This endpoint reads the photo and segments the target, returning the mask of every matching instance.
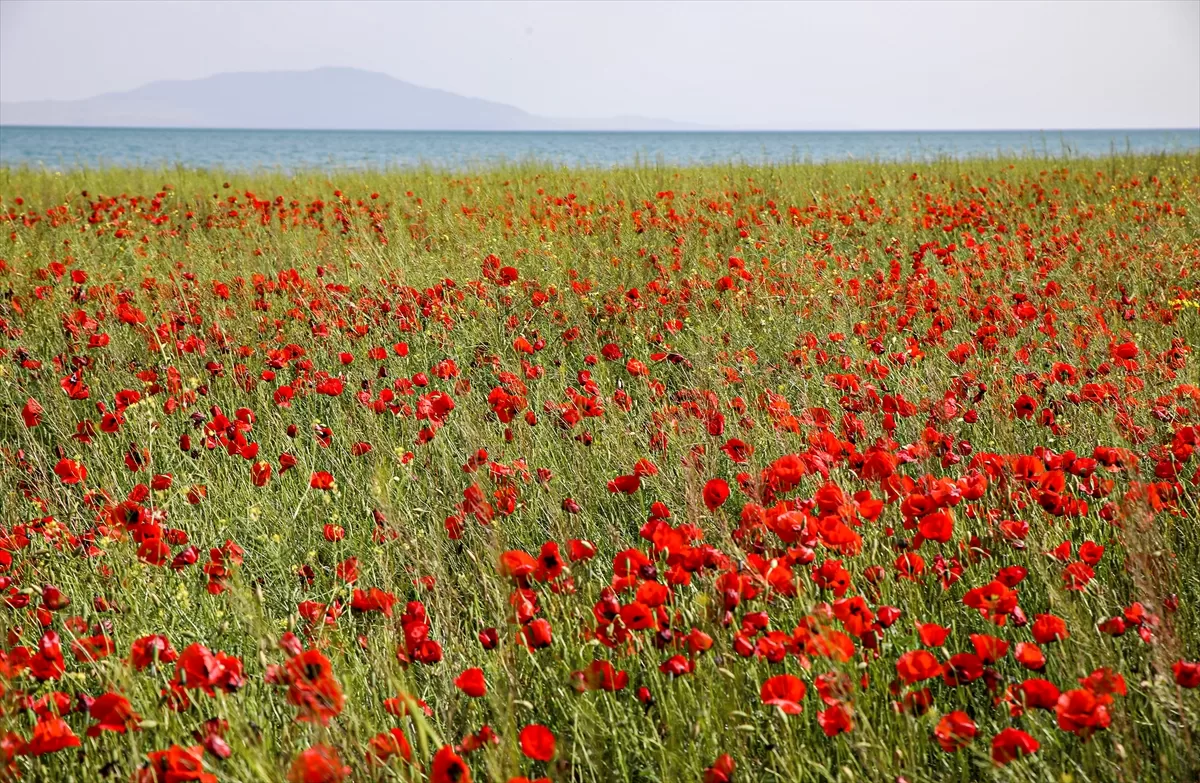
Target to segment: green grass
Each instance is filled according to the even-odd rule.
[[[67,674],[47,683],[20,672],[2,681],[0,725],[28,739],[37,718],[22,695],[123,693],[143,719],[141,731],[86,738],[87,715],[65,716],[82,745],[12,762],[27,781],[130,780],[150,751],[196,744],[191,733],[208,717],[228,720],[229,759],[204,758],[220,781],[280,781],[299,752],[320,741],[335,746],[358,780],[425,780],[434,752],[489,724],[501,742],[464,755],[475,780],[694,781],[724,752],[737,761],[736,781],[1179,781],[1200,773],[1200,695],[1175,685],[1171,664],[1200,658],[1196,457],[1178,460],[1178,503],[1152,509],[1145,492],[1182,428],[1200,425],[1200,313],[1200,156],[1099,159],[581,170],[522,165],[457,176],[436,172],[248,174],[178,170],[0,171],[1,411],[0,549],[10,550],[7,593],[32,595],[28,608],[0,607],[5,649],[35,648],[42,633],[33,611],[46,584],[72,598],[49,624],[62,638]],[[955,506],[953,539],[919,547],[931,571],[920,583],[897,579],[893,562],[910,540],[898,500],[860,528],[861,553],[843,556],[818,543],[815,564],[839,557],[869,607],[898,606],[903,616],[847,662],[790,654],[780,664],[737,654],[733,638],[745,614],[762,610],[785,635],[834,598],[796,564],[797,597],[764,594],[741,603],[726,627],[714,567],[671,591],[674,640],[660,650],[650,629],[611,650],[594,638],[593,605],[613,578],[613,555],[649,544],[638,535],[657,500],[727,557],[727,569],[749,568],[738,473],[757,479],[783,454],[831,452],[808,409],[830,412],[832,483],[881,496],[879,482],[862,479],[848,455],[948,438],[960,462],[944,465],[938,451],[898,467],[903,476],[960,479],[980,454],[1031,455],[1038,447],[1090,457],[1098,445],[1131,449],[1139,465],[1097,474],[1115,483],[1107,498],[1086,497],[1079,477],[1066,476],[1066,491],[1089,502],[1086,514],[1054,518],[1010,472],[979,500]],[[994,665],[1001,691],[930,681],[934,706],[923,717],[895,710],[896,659],[919,646],[914,621],[953,627],[939,659],[970,650],[972,632],[1030,642],[1030,628],[989,623],[961,599],[1010,564],[1029,569],[1018,590],[1024,614],[1064,618],[1071,637],[1044,647],[1049,664],[1037,675],[1008,657]],[[595,543],[597,557],[570,566],[570,589],[531,586],[555,636],[550,647],[530,653],[509,620],[512,583],[496,573],[500,553],[579,538]],[[1123,675],[1129,691],[1111,704],[1111,725],[1083,743],[1042,709],[1014,719],[998,700],[1006,686],[1041,675],[1065,691],[1102,665]],[[232,694],[191,691],[191,709],[175,713],[162,700],[173,665],[136,672],[125,662],[133,639],[164,633],[179,652],[196,641],[242,659],[247,683]],[[130,536],[97,530],[106,509],[156,474],[172,474],[173,486],[142,501],[199,549],[199,562],[179,571],[140,562]],[[289,629],[329,657],[346,706],[327,726],[306,723],[264,672],[288,659],[277,640]],[[444,522],[475,481],[489,500],[504,481],[461,467],[478,450],[517,470],[515,511],[449,539]],[[373,412],[354,397],[423,372],[430,380],[403,404],[438,389],[456,405],[431,442],[419,446],[416,415]],[[266,487],[251,483],[250,461],[202,443],[212,407],[253,410],[252,440],[275,471]],[[443,661],[403,666],[396,658],[403,604],[423,600]],[[853,731],[826,738],[814,681],[824,671],[852,676]],[[1045,554],[1066,540],[1106,546],[1085,591],[1064,590],[1061,564]],[[397,597],[396,616],[354,615],[336,564],[358,558],[358,588],[377,587]],[[549,407],[568,402],[583,369],[598,386],[605,412],[564,430]],[[142,392],[117,432],[76,440],[77,425],[126,388]],[[802,715],[786,715],[759,700],[761,683],[786,672],[809,684]],[[417,766],[365,764],[368,740],[397,725],[409,736]],[[931,737],[940,716],[958,709],[972,713],[979,734],[966,750],[945,754]],[[1159,619],[1149,643],[1096,630],[1136,600]],[[630,676],[624,691],[575,693],[570,674],[605,659]],[[693,627],[714,638],[692,673],[672,679],[658,670]],[[991,763],[990,739],[1010,725],[1031,733],[1041,750],[1005,767]],[[488,408],[501,371],[522,377],[527,405],[507,427]],[[208,551],[232,539],[246,552],[219,596],[205,591]],[[69,649],[81,626],[105,622],[117,652],[98,661],[76,661]],[[554,762],[525,759],[516,738],[529,723],[545,724],[558,738]],[[888,437],[868,386],[919,406]],[[647,457],[660,469],[634,495],[612,494],[605,485]],[[59,386],[73,357],[87,357],[88,400],[69,400]],[[402,692],[428,702],[430,719],[390,716],[382,701]],[[79,310],[111,341],[94,350],[62,325]],[[783,396],[800,422],[794,432],[777,428],[762,402],[768,393]],[[337,622],[310,627],[297,605],[344,601]],[[470,700],[453,680],[472,665],[485,670],[488,695]],[[492,253],[521,276],[506,289],[485,278],[480,265]],[[1070,401],[1085,383],[1113,383],[1118,397],[1099,404]],[[944,590],[933,571],[935,556],[961,558],[962,578]],[[729,480],[730,501],[710,511],[701,490],[713,476]],[[63,456],[86,464],[87,480],[67,486],[52,471]],[[270,352],[292,343],[305,351],[264,381]],[[1030,523],[1023,549],[1004,539],[997,524],[1013,517]],[[718,449],[731,436],[755,448],[747,465],[736,465]],[[341,397],[312,392],[316,371],[345,376]],[[810,499],[826,480],[812,473],[779,500]],[[123,291],[147,322],[123,325],[116,312]],[[706,431],[708,394],[727,419],[720,437]],[[1116,365],[1112,346],[1136,342],[1137,368]],[[41,425],[27,429],[19,413],[30,397],[44,408]],[[148,451],[148,467],[132,473],[123,462],[131,444]],[[1078,368],[1075,385],[1046,382],[1058,362]],[[1013,404],[1023,392],[1037,402],[1032,420],[1014,419]],[[864,431],[849,445],[842,418],[855,405]],[[933,413],[960,378],[957,412],[948,418]],[[858,375],[859,394],[835,389],[832,373]],[[787,546],[767,531],[760,554],[784,557]],[[312,471],[332,473],[334,491],[309,489]],[[394,537],[377,541],[372,511],[382,512]],[[501,645],[485,652],[476,634],[496,627]],[[532,356],[514,350],[515,339],[546,341]],[[948,356],[962,342],[977,348],[961,366]],[[289,409],[273,400],[284,382],[296,387]],[[1036,315],[1016,315],[1014,294],[1027,295]],[[449,358],[459,377],[439,379],[431,369]],[[998,326],[993,350],[978,330],[991,319]],[[311,434],[316,423],[333,430],[326,449]],[[1043,408],[1056,410],[1057,432],[1038,422]],[[326,541],[324,524],[342,525],[345,539]],[[619,362],[599,356],[608,342],[623,349]],[[630,374],[627,359],[645,362],[649,376]],[[991,557],[969,558],[972,535]],[[187,489],[201,484],[208,495],[191,505]],[[72,270],[88,273],[73,301]],[[159,392],[137,373],[157,371]],[[298,461],[280,475],[281,452]],[[945,263],[932,251],[956,244]]]

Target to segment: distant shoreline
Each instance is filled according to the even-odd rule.
[[[679,135],[766,134],[986,134],[1127,133],[1144,133],[1148,132],[1196,134],[1200,141],[1200,127],[1035,128],[873,129],[758,129],[750,128],[728,129],[715,128],[693,129],[589,129],[585,128],[565,129],[440,129],[406,128],[385,129],[355,128],[222,127],[157,125],[34,125],[0,122],[0,129],[54,130],[153,131],[191,132],[284,133],[334,133],[475,134],[544,135],[616,134]]]
[[[1035,131],[575,131],[377,131],[174,128],[90,128],[70,126],[0,126],[0,166],[10,168],[43,168],[64,171],[112,168],[152,168],[175,167],[237,171],[347,171],[432,169],[442,171],[477,171],[523,165],[577,168],[670,167],[725,165],[776,165],[854,161],[918,163],[951,160],[1026,158],[1065,160],[1170,153],[1189,155],[1200,149],[1200,129],[1106,129]]]

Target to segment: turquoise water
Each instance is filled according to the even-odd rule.
[[[533,160],[569,166],[746,163],[845,160],[927,160],[935,158],[1026,155],[1058,157],[1093,157],[1118,152],[1176,152],[1200,149],[1200,129],[1156,130],[896,132],[529,132],[301,131],[35,127],[0,126],[0,165],[71,169],[96,166],[177,165],[189,168],[221,167],[234,170],[319,168],[378,169],[428,165],[446,170]]]

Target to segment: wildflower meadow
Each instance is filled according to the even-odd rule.
[[[86,783],[425,781],[430,783],[505,782],[1189,781],[1200,769],[1200,155],[572,170],[530,163],[459,173],[435,170],[244,173],[180,169],[0,170],[0,779]]]

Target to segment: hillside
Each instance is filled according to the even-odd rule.
[[[561,119],[536,116],[514,106],[416,85],[383,74],[349,68],[323,68],[310,71],[227,73],[195,80],[154,82],[132,90],[105,94],[81,100],[0,103],[0,125],[11,125],[364,130],[685,130],[697,127],[665,120],[637,117],[586,119]]]

